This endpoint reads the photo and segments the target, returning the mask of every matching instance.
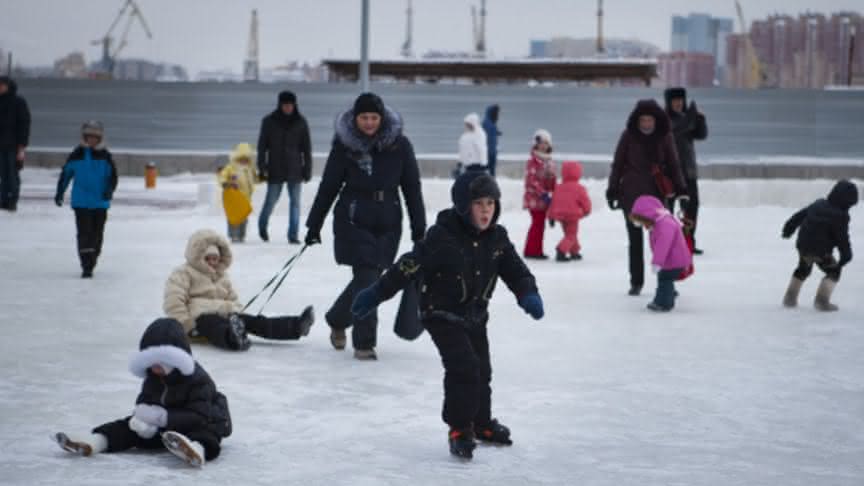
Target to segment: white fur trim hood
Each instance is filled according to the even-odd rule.
[[[165,364],[178,370],[185,376],[190,376],[194,374],[195,366],[195,362],[192,356],[184,350],[176,346],[170,345],[149,346],[130,357],[129,370],[136,376],[142,379],[146,377],[148,369],[156,364]]]

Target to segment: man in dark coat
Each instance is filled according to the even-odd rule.
[[[426,225],[419,170],[410,141],[402,134],[402,118],[376,95],[366,92],[357,98],[353,108],[338,116],[332,146],[315,200],[308,216],[306,242],[309,246],[320,242],[320,233],[324,220],[338,196],[333,215],[334,246],[336,263],[352,267],[353,279],[326,314],[326,320],[332,329],[331,341],[335,349],[345,349],[345,329],[353,324],[352,338],[356,357],[360,359],[377,359],[374,350],[377,340],[377,317],[374,313],[361,321],[352,320],[350,308],[356,292],[372,284],[384,269],[393,262],[401,239],[403,213],[399,194],[400,188],[410,217],[412,241],[422,240]]]
[[[543,318],[543,308],[534,277],[517,253],[504,227],[496,224],[500,213],[500,190],[494,179],[480,166],[471,166],[455,183],[451,191],[453,207],[441,212],[423,240],[416,243],[413,251],[405,254],[373,285],[358,294],[353,307],[354,315],[363,316],[407,286],[412,281],[421,279],[420,308],[423,323],[439,351],[445,369],[444,386],[445,394],[442,418],[450,427],[451,454],[471,458],[475,439],[511,445],[510,430],[491,417],[491,371],[487,324],[489,317],[487,308],[499,276],[516,297],[518,304],[535,319]]]
[[[29,143],[30,125],[30,114],[26,100],[17,95],[17,84],[7,76],[0,76],[0,210],[16,211],[20,190],[20,177],[19,172],[23,167],[25,156],[25,150]]]
[[[849,233],[849,209],[858,203],[858,190],[855,184],[847,180],[841,180],[834,186],[826,199],[820,199],[794,214],[785,224],[782,231],[783,238],[789,238],[798,230],[796,246],[799,253],[799,264],[793,274],[783,302],[786,307],[795,307],[804,280],[811,274],[814,263],[826,274],[818,288],[814,303],[816,308],[823,311],[835,311],[839,308],[829,301],[840,277],[842,268],[853,259]],[[833,252],[836,247],[839,252],[839,261],[834,259]]]
[[[638,197],[644,195],[651,195],[669,204],[674,197],[683,198],[687,195],[686,184],[680,167],[668,116],[656,101],[649,99],[639,101],[629,116],[625,130],[621,135],[614,156],[606,194],[607,201],[611,209],[623,209],[629,242],[630,295],[639,295],[644,284],[644,249],[642,229],[632,224],[628,217],[633,204]],[[662,194],[657,181],[658,176],[666,177],[671,183],[672,193]]]
[[[269,241],[268,228],[269,218],[281,194],[283,184],[287,186],[290,205],[288,235],[289,243],[300,244],[298,236],[300,215],[301,183],[307,183],[311,178],[313,162],[310,135],[307,121],[299,112],[296,95],[290,91],[283,91],[278,95],[278,107],[262,120],[257,148],[259,175],[267,181],[267,191],[264,204],[259,217],[259,235],[263,241]]]
[[[120,452],[134,448],[151,449],[166,448],[191,465],[199,467],[219,456],[221,440],[233,433],[227,398],[216,389],[214,382],[203,368],[192,358],[190,346],[181,324],[174,319],[162,318],[151,323],[142,336],[138,351],[129,362],[129,370],[143,381],[133,415],[96,427],[89,438],[72,438],[61,432],[53,437],[64,450],[86,456],[102,452]]]
[[[687,93],[685,88],[681,87],[667,89],[664,94],[666,105],[666,112],[669,117],[679,160],[686,182],[688,199],[680,201],[682,209],[691,226],[691,233],[695,241],[695,233],[700,202],[698,186],[698,169],[694,147],[694,141],[706,140],[708,131],[705,115],[698,110],[694,101],[687,105]],[[694,249],[694,254],[702,254],[702,250]]]
[[[486,134],[487,148],[487,163],[489,171],[492,176],[496,175],[498,145],[498,137],[502,135],[497,126],[500,113],[500,108],[498,104],[487,106],[482,126]]]

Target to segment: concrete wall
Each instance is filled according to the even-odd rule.
[[[864,164],[810,165],[791,163],[773,162],[769,164],[753,163],[719,163],[700,166],[700,179],[839,179],[844,178],[864,179]],[[112,152],[118,170],[121,175],[143,176],[146,163],[155,162],[161,175],[171,175],[190,172],[195,173],[213,172],[227,163],[227,154],[220,152],[151,152],[125,152]],[[423,177],[449,177],[456,159],[440,155],[420,156],[418,160]],[[69,153],[57,150],[36,148],[28,151],[27,165],[31,167],[60,168]],[[498,162],[500,176],[521,178],[525,161],[512,156]],[[608,161],[587,161],[583,163],[585,179],[608,178],[610,165]],[[316,153],[314,172],[320,174],[326,159],[325,155]]]

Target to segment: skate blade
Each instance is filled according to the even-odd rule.
[[[170,432],[166,432],[162,436],[163,443],[170,452],[185,462],[194,467],[202,467],[204,463],[204,459],[197,453],[187,441]]]
[[[66,434],[61,432],[49,437],[65,451],[87,457],[92,454],[92,448],[88,445],[72,441]]]

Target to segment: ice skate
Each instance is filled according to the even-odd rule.
[[[448,436],[450,451],[451,455],[464,459],[469,460],[473,458],[473,451],[476,447],[473,430],[467,428],[465,429],[451,429]]]
[[[499,423],[496,419],[492,419],[489,423],[484,426],[476,427],[474,429],[477,439],[483,442],[501,445],[512,445],[513,443],[510,437],[510,432],[509,428]]]
[[[167,450],[185,462],[194,467],[202,467],[205,463],[205,459],[203,447],[200,443],[192,441],[182,434],[172,431],[167,431],[162,434],[162,441]]]

